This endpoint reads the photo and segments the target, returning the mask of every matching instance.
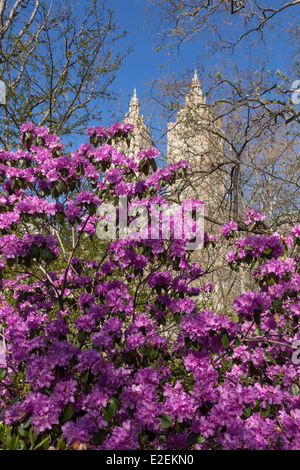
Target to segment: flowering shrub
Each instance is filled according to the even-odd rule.
[[[198,306],[200,292],[211,290],[211,285],[204,280],[202,267],[190,261],[186,238],[174,239],[175,222],[171,220],[170,239],[132,236],[104,242],[96,237],[97,223],[104,218],[96,210],[108,201],[114,204],[120,218],[119,198],[127,196],[128,210],[141,204],[164,203],[161,188],[184,176],[187,168],[185,160],[157,170],[155,149],[140,152],[135,159],[116,150],[111,143],[131,139],[132,127],[117,124],[106,130],[100,126],[87,130],[90,141],[68,155],[57,136],[50,135],[47,128],[37,128],[29,122],[21,127],[21,150],[0,152],[0,172],[2,180],[0,227],[1,306],[0,315],[3,343],[6,349],[6,362],[0,370],[0,404],[3,423],[0,430],[3,449],[195,449],[300,449],[299,370],[292,361],[293,343],[299,339],[300,294],[299,258],[286,254],[299,243],[299,227],[293,228],[288,240],[279,235],[251,234],[237,240],[227,259],[232,268],[237,270],[250,263],[258,290],[244,293],[233,301],[239,321]],[[232,222],[221,231],[226,238],[236,237],[238,227]],[[264,219],[252,211],[246,215],[252,229]],[[205,248],[215,241],[205,233],[203,243]],[[203,203],[192,200],[193,208]]]

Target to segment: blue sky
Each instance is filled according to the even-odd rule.
[[[115,16],[120,25],[122,30],[126,30],[128,34],[124,41],[124,45],[132,45],[134,49],[125,60],[121,68],[117,73],[117,77],[114,83],[114,87],[116,91],[123,94],[125,107],[127,105],[135,87],[141,101],[147,85],[152,78],[156,78],[160,76],[161,66],[171,61],[164,49],[157,53],[153,48],[154,40],[149,28],[147,28],[145,6],[146,8],[147,2],[143,0],[109,0],[109,5],[115,12]],[[171,62],[170,69],[178,74],[182,72],[182,64],[179,58]],[[191,62],[191,67],[193,67],[192,63],[194,54],[189,50],[187,59]]]
[[[123,46],[132,45],[134,50],[125,60],[121,68],[117,73],[117,77],[114,83],[114,89],[122,94],[123,98],[122,106],[127,110],[128,102],[135,86],[137,89],[137,94],[141,101],[146,90],[147,83],[153,78],[159,78],[161,70],[160,65],[169,63],[167,70],[180,75],[184,70],[182,62],[180,58],[170,61],[166,51],[162,49],[159,53],[153,50],[154,39],[149,27],[147,29],[146,16],[146,7],[149,3],[145,0],[109,0],[109,5],[115,12],[115,16],[120,25],[122,30],[128,30],[128,35],[123,41]],[[261,55],[265,54],[266,47],[270,49],[270,57],[269,66],[274,72],[278,69],[284,71],[288,68],[290,59],[288,54],[293,45],[285,44],[281,41],[273,44],[268,43],[259,47],[258,51]],[[185,64],[192,70],[197,62],[197,57],[204,55],[203,43],[198,41],[188,43],[184,46],[183,53]],[[203,62],[203,65],[212,66],[212,67],[224,58],[215,54],[207,63]],[[234,59],[240,67],[243,65],[243,51],[241,48]],[[272,0],[272,5],[279,4],[283,4],[281,0]],[[267,4],[271,0],[265,0]],[[293,13],[299,12],[299,8]],[[255,66],[255,59],[252,65]],[[105,118],[105,112],[102,117]],[[205,82],[203,86],[205,90]],[[153,16],[151,20],[153,23]]]
[[[115,11],[115,15],[122,29],[127,30],[128,34],[123,42],[133,46],[134,50],[125,60],[121,70],[118,72],[114,87],[118,88],[127,94],[132,93],[134,86],[138,90],[143,88],[153,73],[157,73],[159,66],[159,54],[153,50],[153,41],[150,32],[145,30],[146,23],[145,20],[145,13],[144,2],[138,2],[135,0],[110,0],[110,4]]]

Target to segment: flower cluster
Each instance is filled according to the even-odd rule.
[[[246,212],[245,224],[247,225],[251,225],[254,222],[264,221],[265,219],[265,215],[260,213],[253,209],[248,209]]]
[[[22,449],[36,448],[122,450],[159,449],[300,449],[300,371],[292,360],[295,343],[300,340],[298,325],[300,314],[300,258],[287,250],[298,247],[299,226],[294,227],[288,236],[251,234],[251,223],[264,221],[264,217],[255,211],[247,211],[245,224],[250,225],[246,238],[235,239],[235,249],[226,255],[231,269],[251,268],[256,288],[237,297],[234,301],[235,316],[217,313],[203,304],[213,287],[205,276],[205,268],[192,261],[186,238],[175,238],[176,219],[171,217],[169,237],[126,237],[100,241],[95,234],[97,223],[106,217],[96,211],[107,203],[116,208],[116,227],[120,230],[120,197],[128,196],[129,221],[133,223],[132,209],[157,203],[169,207],[161,189],[184,176],[189,164],[184,161],[169,165],[165,169],[156,168],[157,150],[142,150],[136,158],[124,155],[112,145],[112,136],[126,140],[134,127],[117,123],[106,130],[100,126],[88,129],[89,143],[83,143],[77,150],[65,155],[63,143],[46,129],[27,123],[21,127],[21,150],[0,153],[3,174],[0,219],[0,269],[1,273],[0,322],[6,346],[5,364],[0,369],[0,410],[3,415],[8,436],[15,436],[9,445]],[[236,222],[223,224],[222,233],[228,239],[237,231]],[[202,201],[186,201],[182,209],[203,210]],[[205,232],[203,238],[203,248],[215,247],[216,239]],[[194,229],[195,220],[191,217],[189,228]]]
[[[238,230],[238,226],[235,221],[229,221],[231,222],[226,222],[222,227],[221,232],[223,236],[228,237],[232,236],[233,232],[234,232]]]

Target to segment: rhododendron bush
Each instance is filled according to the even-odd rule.
[[[145,236],[145,230],[139,234],[105,241],[97,237],[97,224],[106,218],[96,210],[108,202],[116,208],[117,228],[121,213],[120,198],[127,198],[129,221],[135,221],[130,209],[141,206],[151,209],[150,204],[168,205],[163,196],[168,186],[185,176],[188,164],[182,161],[162,169],[156,167],[157,149],[142,150],[134,158],[117,150],[118,142],[131,143],[133,126],[117,123],[108,130],[99,126],[88,129],[89,143],[84,143],[75,151],[68,153],[56,135],[49,134],[48,130],[26,122],[22,127],[19,151],[0,151],[1,202],[0,227],[1,304],[0,309],[1,336],[3,351],[0,373],[1,449],[128,449],[300,449],[299,368],[295,346],[299,340],[300,290],[299,261],[296,250],[300,240],[300,226],[295,226],[287,237],[266,232],[262,215],[252,210],[247,212],[245,222],[247,233],[238,235],[238,225],[232,221],[223,225],[222,238],[231,245],[226,258],[235,272],[249,266],[257,283],[257,290],[243,293],[233,301],[238,319],[207,309],[201,298],[213,288],[203,275],[205,268],[192,261],[187,236],[175,237],[176,221],[171,217],[170,238]],[[204,232],[203,249],[211,245],[212,238]],[[191,200],[192,209],[202,205],[201,201]],[[194,227],[198,222],[192,217],[189,224]]]

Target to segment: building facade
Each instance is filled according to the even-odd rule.
[[[171,187],[168,197],[173,201],[180,202],[187,199],[198,199],[204,201],[204,229],[210,235],[215,235],[221,240],[220,233],[221,225],[227,220],[226,213],[226,178],[224,148],[224,140],[222,136],[222,121],[215,116],[213,110],[207,103],[202,91],[201,83],[195,70],[190,86],[190,90],[185,99],[185,105],[179,110],[174,121],[167,124],[167,163],[174,163],[180,160],[187,160],[190,166],[187,177]],[[212,251],[198,250],[191,257],[202,266],[210,267],[206,277],[215,285],[213,299],[215,308],[222,310],[231,310],[232,299],[244,289],[243,281],[241,285],[241,275],[237,276],[231,274],[225,259],[226,247],[221,243]],[[151,135],[140,114],[140,105],[135,91],[130,101],[129,110],[125,117],[125,121],[135,124],[135,138],[129,149],[131,153],[135,153],[139,150],[151,146]]]
[[[135,129],[134,133],[129,149],[129,154],[134,155],[141,149],[148,149],[152,144],[151,133],[148,127],[144,123],[143,117],[140,113],[140,105],[139,101],[137,97],[136,89],[134,89],[134,92],[129,104],[129,109],[124,118],[124,123],[129,123],[133,124]],[[128,149],[126,152],[128,153]]]
[[[191,82],[190,91],[185,100],[185,106],[177,113],[176,120],[167,124],[167,160],[169,164],[181,160],[189,160],[190,170],[187,180],[174,187],[172,196],[176,197],[181,200],[191,197],[203,200],[212,218],[217,215],[216,212],[225,195],[225,178],[223,169],[224,163],[224,152],[222,136],[222,121],[215,118],[203,95],[201,84],[196,71]],[[149,128],[144,123],[143,116],[140,115],[140,105],[135,89],[129,104],[129,109],[124,118],[124,123],[132,123],[135,127],[134,136],[126,153],[135,154],[143,148],[147,149],[153,145]]]

